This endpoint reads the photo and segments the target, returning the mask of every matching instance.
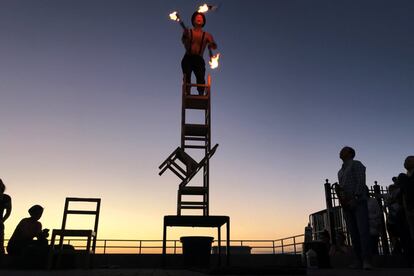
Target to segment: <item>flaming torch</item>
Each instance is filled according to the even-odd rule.
[[[175,11],[169,14],[170,19],[174,21],[179,22],[180,25],[184,30],[187,29],[187,28],[183,22],[182,21],[177,11]]]
[[[209,49],[210,62],[209,60],[210,67],[211,69],[215,69],[218,67],[219,63],[218,63],[220,55],[218,52],[216,55],[214,55],[210,47]],[[219,7],[215,6],[206,4],[201,5],[203,6],[199,6],[198,11],[200,13],[207,13],[208,11],[212,11],[217,9]]]
[[[209,11],[211,11],[217,9],[217,6],[207,5],[209,4],[204,4],[201,6],[199,6],[198,11],[200,13],[205,13]]]
[[[219,62],[220,53],[215,54],[217,55],[212,55],[210,58],[209,65],[210,63],[210,68],[212,69],[216,69],[219,65],[218,60]]]

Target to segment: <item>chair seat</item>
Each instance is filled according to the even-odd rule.
[[[182,195],[205,195],[208,191],[209,190],[205,187],[201,187],[193,186],[190,187],[186,186],[188,187],[183,187],[179,189],[179,193]]]
[[[62,236],[81,237],[95,237],[96,233],[92,230],[76,229],[53,229],[52,234],[52,235],[56,236]]]

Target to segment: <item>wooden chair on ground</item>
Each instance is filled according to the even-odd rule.
[[[101,199],[99,198],[80,198],[68,197],[65,201],[63,216],[62,225],[61,229],[53,229],[51,239],[51,251],[49,261],[49,268],[52,268],[54,259],[56,266],[59,266],[60,259],[64,246],[64,239],[69,237],[82,238],[86,238],[86,246],[83,252],[86,253],[87,262],[89,267],[93,266],[92,265],[92,260],[91,256],[95,253],[97,237],[99,219]],[[93,229],[67,229],[66,227],[68,215],[90,215],[95,216]],[[71,208],[70,203],[96,203],[94,210],[83,210],[79,208]],[[59,242],[55,245],[56,240],[56,236],[59,236]]]

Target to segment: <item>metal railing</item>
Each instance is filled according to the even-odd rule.
[[[348,244],[352,244],[351,241],[350,236],[347,230],[342,208],[340,205],[338,196],[334,185],[330,183],[327,178],[325,184],[324,182],[326,205],[326,209],[320,211],[312,214],[308,217],[312,227],[314,239],[320,239],[324,232],[328,231],[330,236],[331,242],[334,243],[336,234],[335,233],[340,232],[344,233]],[[390,254],[390,245],[392,247],[386,226],[388,210],[384,198],[387,193],[388,195],[388,188],[378,185],[378,181],[374,181],[374,185],[367,187],[370,197],[375,198],[377,201],[380,208],[383,211],[380,235],[380,241],[378,244],[378,249],[381,254],[386,255]]]
[[[304,234],[273,240],[230,240],[230,246],[236,250],[239,247],[249,247],[251,254],[300,254],[302,251],[302,246],[304,238]],[[98,254],[161,254],[162,250],[162,240],[149,240],[105,239],[97,239],[96,252]],[[182,249],[181,242],[178,240],[167,240],[167,254],[182,254]],[[74,246],[76,250],[85,248],[86,243],[86,239],[65,239],[64,243]],[[217,241],[214,241],[212,245],[213,247],[217,246]],[[7,238],[4,243],[7,244]]]

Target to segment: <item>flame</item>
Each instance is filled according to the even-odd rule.
[[[210,68],[213,69],[214,69],[218,67],[219,65],[219,61],[218,63],[220,55],[219,53],[211,57],[210,62],[209,60]]]
[[[181,21],[180,20],[178,13],[179,12],[174,11],[173,13],[169,14],[170,19],[179,22],[177,21]]]
[[[199,6],[198,11],[199,13],[203,13],[207,12],[210,8],[209,7],[207,4],[203,4],[205,5]]]

